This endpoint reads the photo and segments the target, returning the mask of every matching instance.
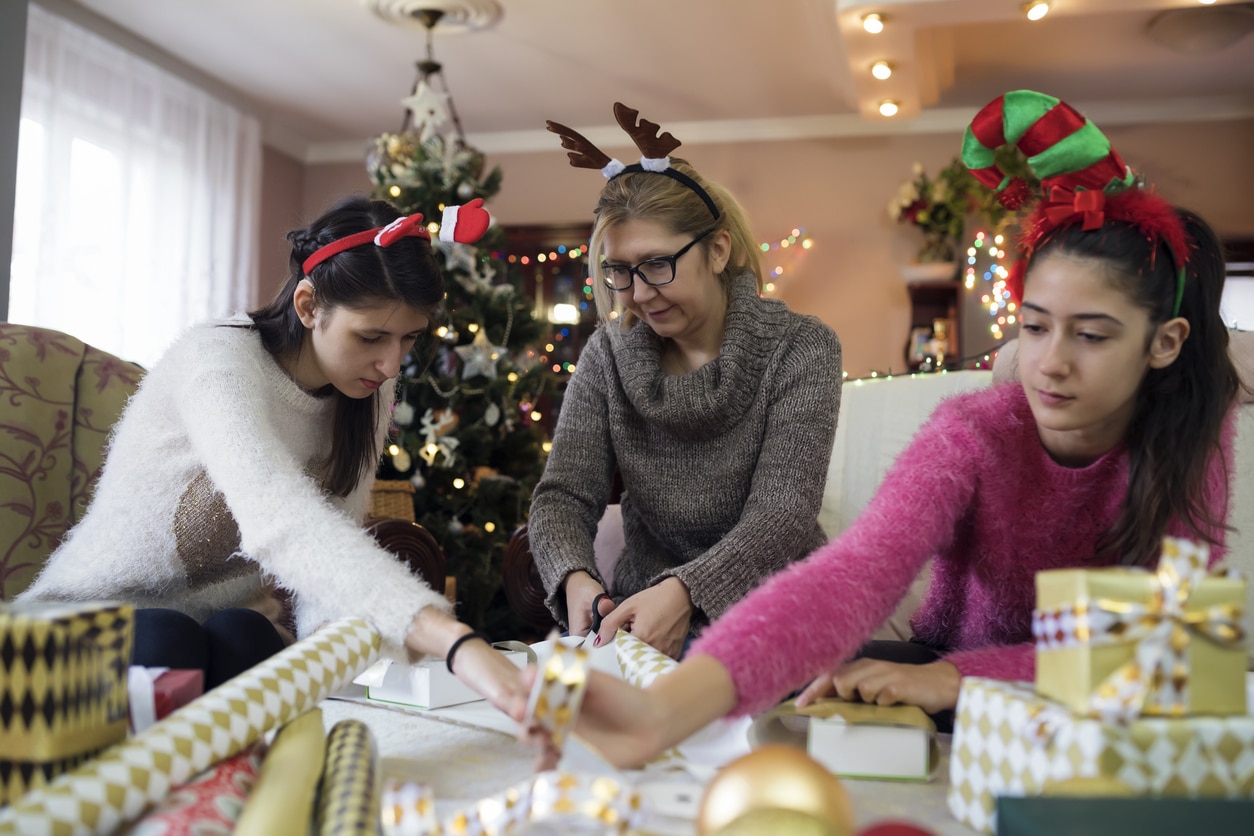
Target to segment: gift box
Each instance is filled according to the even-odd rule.
[[[1079,712],[1110,719],[1129,719],[1136,716],[1241,715],[1246,713],[1245,671],[1247,660],[1240,620],[1246,594],[1243,578],[1206,571],[1207,549],[1187,541],[1166,538],[1157,572],[1122,567],[1087,570],[1051,570],[1036,574],[1037,604],[1032,624],[1036,643],[1036,691]]]
[[[801,748],[835,775],[847,778],[925,782],[929,780],[937,758],[934,723],[921,708],[905,705],[887,706],[850,702],[834,698],[821,700],[800,709],[791,699],[754,720],[749,738],[754,748],[779,742]]]
[[[465,684],[449,671],[444,660],[428,660],[415,664],[402,664],[386,658],[372,666],[352,681],[366,687],[368,700],[428,710],[483,700],[482,696]],[[529,657],[524,651],[501,651],[507,659],[520,668],[525,668]]]
[[[153,668],[130,666],[128,673],[128,687],[130,698],[130,724],[132,732],[140,732],[167,716],[176,709],[188,704],[203,693],[204,672],[200,670]]]
[[[963,679],[952,742],[948,804],[955,817],[976,828],[993,830],[995,799],[1000,796],[1037,796],[1066,781],[1102,778],[1118,781],[1131,795],[1246,798],[1254,796],[1254,716],[1208,716],[1173,718],[1140,718],[1123,725],[1076,714],[1033,691],[1029,684],[970,677]]]
[[[115,602],[86,602],[70,604],[29,603],[0,605],[0,805],[6,804],[126,737],[128,722],[127,670],[133,637],[133,607]]]

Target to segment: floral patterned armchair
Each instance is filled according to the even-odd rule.
[[[11,600],[28,586],[65,534],[84,515],[103,462],[108,435],[145,371],[62,332],[0,321],[0,601]],[[368,528],[380,545],[400,558],[437,591],[445,590],[446,559],[434,538],[410,519],[369,519]]]

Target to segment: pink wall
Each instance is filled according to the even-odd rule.
[[[910,135],[783,142],[684,146],[683,153],[707,176],[727,186],[743,204],[760,239],[777,240],[797,225],[816,241],[810,253],[791,259],[798,269],[778,280],[776,294],[795,310],[819,316],[836,330],[843,343],[845,368],[851,376],[863,376],[871,370],[902,370],[909,315],[907,295],[897,267],[911,259],[919,241],[909,228],[892,224],[885,207],[917,160],[933,172],[957,154],[962,137],[955,135]],[[1223,235],[1254,235],[1254,120],[1115,127],[1106,132],[1127,163],[1151,174],[1161,194],[1198,211]],[[555,140],[553,153],[497,154],[488,161],[504,168],[503,190],[489,205],[500,224],[543,224],[588,220],[601,180],[594,171],[570,169]],[[357,164],[306,166],[301,202],[302,214],[312,217],[339,194],[370,189],[363,165]],[[622,158],[628,151],[606,149]]]
[[[287,277],[289,250],[285,237],[288,231],[305,223],[302,202],[306,175],[305,168],[299,161],[266,146],[263,153],[262,170],[262,190],[259,245],[259,284],[257,298],[253,304],[264,303],[272,298]]]

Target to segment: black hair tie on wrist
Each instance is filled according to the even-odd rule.
[[[450,674],[455,674],[453,667],[454,656],[463,643],[473,639],[481,639],[491,647],[491,642],[489,638],[485,633],[478,631],[473,631],[459,637],[452,645],[448,651],[446,657],[446,666]]]

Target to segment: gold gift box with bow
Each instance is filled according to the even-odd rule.
[[[1244,579],[1220,572],[1207,572],[1207,548],[1188,541],[1165,537],[1162,556],[1156,571],[1119,567],[1085,570],[1054,570],[1037,573],[1033,629],[1036,640],[1036,691],[1080,713],[1124,723],[1138,716],[1243,715],[1247,711],[1245,673],[1247,659],[1241,622],[1246,586]]]
[[[26,603],[0,606],[0,805],[8,803],[127,736],[129,706],[127,680],[133,632],[133,607],[115,602],[73,603]]]

